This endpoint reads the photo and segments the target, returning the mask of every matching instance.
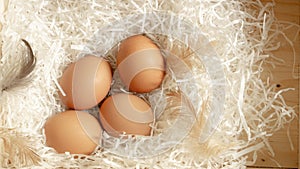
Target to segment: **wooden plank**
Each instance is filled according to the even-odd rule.
[[[287,104],[295,107],[296,111],[299,117],[299,99],[300,95],[299,93],[300,79],[293,77],[293,74],[299,77],[300,73],[300,35],[295,37],[298,28],[294,27],[286,32],[288,38],[292,39],[296,39],[294,45],[296,52],[296,57],[294,57],[292,49],[289,45],[284,39],[284,37],[280,37],[282,47],[278,51],[274,52],[276,56],[284,60],[287,63],[284,65],[278,66],[274,69],[271,67],[266,67],[266,69],[272,72],[273,76],[271,79],[271,83],[278,84],[278,90],[285,88],[295,88],[295,90],[284,93],[283,95]],[[270,143],[274,151],[275,155],[273,158],[268,151],[264,149],[258,154],[258,159],[256,163],[252,168],[269,167],[277,168],[280,166],[286,168],[300,168],[299,159],[299,120],[295,119],[291,124],[287,125],[283,129],[276,132],[273,136],[269,138]],[[283,21],[287,21],[295,23],[300,24],[300,0],[276,0],[275,13],[277,19]],[[289,130],[291,141],[294,147],[294,150],[291,149],[290,142],[287,134]],[[295,63],[294,67],[295,69],[293,71],[293,64]],[[264,0],[263,2],[268,2],[268,0]]]

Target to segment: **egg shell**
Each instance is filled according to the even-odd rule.
[[[62,93],[58,93],[62,101],[67,107],[78,110],[82,110],[91,108],[95,106],[102,101],[107,94],[110,88],[110,85],[112,81],[112,74],[110,64],[102,58],[90,55],[88,55],[69,65],[63,74],[59,81],[59,83],[64,92],[65,92],[66,96],[63,96]]]
[[[128,38],[123,41],[120,46],[117,55],[117,67],[120,77],[122,81],[129,90],[135,92],[144,93],[149,92],[159,87],[163,80],[165,74],[165,70],[164,59],[159,48],[154,44],[152,40],[145,36],[141,35],[136,35]]]
[[[51,147],[55,149],[59,153],[69,152],[72,154],[85,154],[87,155],[92,153],[95,149],[99,143],[102,135],[102,130],[99,123],[97,119],[88,113],[81,111],[69,110],[55,115],[49,118],[46,122],[44,126],[45,133],[46,139],[46,144]]]
[[[100,115],[100,119],[102,126],[107,133],[111,135],[116,137],[123,133],[131,135],[144,135],[146,136],[150,134],[151,130],[150,124],[152,123],[154,118],[153,113],[150,106],[142,99],[134,95],[122,93],[118,93],[109,97],[104,101],[99,110]]]

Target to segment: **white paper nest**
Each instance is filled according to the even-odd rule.
[[[1,71],[5,72],[5,67],[17,61],[13,50],[21,38],[26,39],[31,45],[37,58],[37,64],[32,76],[32,81],[26,85],[7,91],[2,91],[0,96],[0,164],[4,167],[52,168],[56,167],[71,168],[242,168],[256,161],[256,151],[265,146],[272,152],[267,139],[270,135],[292,120],[296,115],[294,109],[286,105],[281,93],[291,89],[285,89],[275,92],[275,85],[261,79],[264,64],[268,58],[276,58],[271,52],[279,48],[275,38],[284,32],[275,20],[271,3],[263,4],[259,1],[249,1],[245,0],[235,1],[223,0],[219,1],[207,0],[174,2],[170,1],[111,1],[105,0],[63,1],[31,0],[26,2],[11,0],[0,19],[2,24],[1,37],[3,41],[1,63]],[[118,42],[131,35],[145,33],[155,41],[168,54],[173,53],[178,61],[166,60],[169,64],[168,74],[170,79],[165,81],[161,89],[146,96],[156,112],[163,112],[154,127],[153,139],[141,138],[139,143],[133,141],[119,142],[115,138],[107,137],[102,145],[90,156],[83,155],[57,154],[52,148],[45,146],[45,139],[43,133],[43,125],[46,119],[52,115],[65,110],[58,97],[57,81],[68,64],[88,53],[106,57],[113,63],[113,48]],[[179,106],[178,111],[189,115],[180,117],[180,113],[175,119],[168,121],[172,112],[164,102],[159,102],[162,90],[167,90],[179,97],[165,97],[169,104],[169,98]]]

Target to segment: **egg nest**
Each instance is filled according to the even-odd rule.
[[[296,115],[295,110],[285,103],[281,94],[291,89],[275,90],[276,85],[270,83],[268,79],[262,79],[262,72],[271,75],[264,71],[264,64],[276,65],[279,61],[272,52],[279,48],[277,37],[285,33],[288,23],[277,23],[273,11],[274,3],[262,4],[259,0],[251,1],[243,0],[237,1],[225,0],[216,2],[215,0],[183,1],[178,2],[168,1],[149,1],[143,2],[130,0],[126,1],[91,0],[75,1],[63,0],[59,1],[37,0],[30,0],[26,2],[11,0],[0,10],[3,14],[0,19],[1,25],[2,53],[0,65],[1,69],[0,76],[1,84],[13,74],[7,71],[9,67],[16,64],[23,57],[16,51],[20,38],[26,39],[31,45],[37,60],[35,69],[25,83],[8,90],[1,89],[0,98],[0,166],[10,168],[153,168],[244,168],[248,164],[252,164],[256,161],[257,153],[262,147],[273,153],[268,141],[269,136],[293,120]],[[160,88],[146,94],[134,93],[148,102],[155,114],[155,121],[152,125],[152,136],[141,136],[122,138],[114,138],[104,132],[101,145],[90,155],[72,154],[68,153],[58,154],[50,147],[46,147],[43,126],[47,118],[66,109],[59,99],[57,79],[61,77],[64,69],[71,63],[89,53],[107,59],[115,70],[115,58],[119,42],[135,34],[143,34],[151,39],[159,46],[166,61],[166,76]],[[115,73],[110,95],[117,92],[127,92]],[[97,107],[88,111],[97,117]],[[299,32],[299,26],[290,24],[290,27],[297,27],[295,38]],[[286,38],[289,45],[293,42]]]

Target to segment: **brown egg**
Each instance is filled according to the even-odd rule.
[[[65,112],[59,113],[49,118],[46,122],[44,126],[46,139],[46,144],[51,147],[55,149],[59,153],[69,152],[72,154],[90,154],[93,152],[100,141],[102,130],[98,121],[98,120],[88,113],[86,112],[70,110]]]
[[[153,41],[145,36],[141,35],[135,35],[124,40],[121,44],[118,51],[117,56],[117,64],[120,77],[122,81],[129,89],[131,91],[143,93],[152,91],[160,86],[163,80],[165,74],[164,67],[164,60],[160,50],[153,42]]]
[[[62,101],[67,107],[75,109],[80,110],[88,109],[97,105],[107,94],[110,88],[112,80],[112,75],[111,68],[108,62],[103,59],[104,58],[89,55],[80,59],[76,62],[69,65],[63,74],[59,81],[59,83],[64,92],[65,92],[66,96],[63,96],[62,93],[58,93]]]
[[[144,100],[136,96],[123,93],[119,93],[109,97],[104,101],[99,110],[100,115],[100,119],[102,126],[107,133],[113,136],[118,136],[123,133],[133,135],[144,135],[146,136],[150,134],[151,129],[150,125],[153,121],[154,116],[150,107]]]

